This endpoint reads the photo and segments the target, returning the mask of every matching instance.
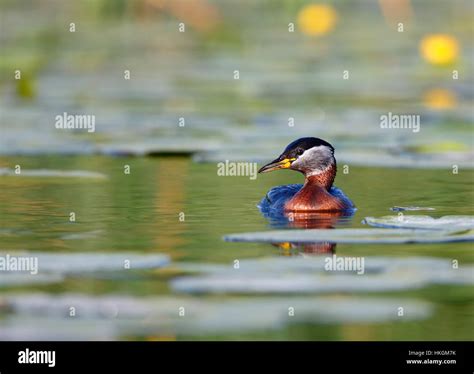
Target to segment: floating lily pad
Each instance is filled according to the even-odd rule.
[[[446,216],[438,218],[434,218],[429,216],[402,215],[404,214],[396,216],[384,216],[379,218],[369,217],[364,218],[363,223],[373,226],[387,228],[387,227],[412,229],[441,230],[470,230],[474,229],[474,216]],[[472,233],[466,233],[468,234],[454,235],[455,237],[464,236],[472,236]]]
[[[75,233],[67,234],[61,236],[61,239],[66,240],[82,240],[95,238],[105,231],[103,230],[95,230],[91,231]]]
[[[144,269],[149,269],[162,267],[168,264],[170,260],[167,255],[159,254],[144,254],[122,253],[57,253],[35,252],[20,252],[16,253],[8,252],[0,252],[0,256],[5,256],[8,254],[17,256],[38,257],[38,270],[39,274],[50,273],[68,274],[73,273],[87,273],[105,271]]]
[[[0,231],[0,236],[17,236],[17,235],[21,236],[32,235],[33,233],[33,231],[24,229],[16,228],[1,228]]]
[[[391,208],[390,209],[390,210],[395,211],[434,211],[435,209],[436,208],[428,207],[423,207],[411,206],[403,207],[399,206],[395,206]]]
[[[363,151],[355,150],[343,150],[339,152],[338,161],[354,165],[389,168],[396,168],[400,167],[407,168],[433,169],[442,168],[450,168],[454,165],[458,165],[459,168],[473,169],[473,165],[472,161],[473,155],[472,151],[448,153],[427,154],[405,153],[398,153],[392,154],[386,151],[382,151],[369,148]]]
[[[99,324],[93,324],[89,321],[75,320],[71,318],[70,320],[55,320],[48,318],[28,317],[30,318],[20,317],[9,317],[3,320],[0,324],[0,340],[5,341],[72,341],[95,341],[114,340],[118,338],[117,333],[117,329],[110,323],[103,321]]]
[[[14,169],[4,168],[0,168],[0,176],[7,176],[30,177],[49,177],[72,178],[95,178],[104,179],[108,177],[104,174],[96,172],[79,170],[64,170],[42,169],[22,169],[20,174],[16,174]]]
[[[358,323],[421,319],[429,316],[432,310],[431,304],[407,299],[362,298],[348,297],[317,297],[310,298],[256,297],[227,299],[226,302],[202,299],[198,300],[184,297],[156,297],[142,298],[114,295],[100,296],[90,296],[79,294],[50,295],[44,294],[23,294],[2,296],[2,303],[8,313],[15,313],[15,318],[8,315],[0,322],[0,339],[7,337],[13,340],[52,339],[67,340],[75,337],[76,328],[82,325],[84,332],[78,335],[79,339],[90,334],[92,327],[100,326],[99,334],[138,336],[166,334],[203,334],[278,329],[290,324],[303,322],[320,324],[345,322]],[[404,318],[398,316],[398,307],[404,307]],[[75,307],[75,317],[70,316],[70,307]],[[21,327],[30,327],[30,334],[27,329]],[[46,326],[50,332],[48,336]],[[180,310],[185,312],[180,315]]]
[[[55,283],[63,281],[65,279],[59,274],[46,273],[44,274],[32,274],[25,272],[10,272],[0,271],[0,287],[20,286],[27,285],[39,285],[44,284]]]
[[[199,140],[201,139],[184,139],[181,137],[168,137],[168,139],[160,141],[148,141],[144,140],[143,142],[118,144],[118,143],[102,145],[98,146],[98,152],[102,154],[111,155],[122,155],[145,156],[168,156],[172,155],[183,156],[189,156],[197,152],[211,149],[217,146],[214,142]]]
[[[336,292],[373,292],[401,290],[419,288],[432,284],[474,284],[474,266],[466,266],[454,268],[449,260],[431,258],[405,258],[376,257],[364,258],[363,270],[358,273],[357,269],[344,271],[326,270],[326,264],[330,257],[280,258],[256,260],[240,260],[238,270],[229,265],[214,266],[213,270],[208,266],[204,266],[202,276],[187,276],[175,279],[171,284],[172,288],[179,292],[198,293],[327,293]],[[181,269],[190,271],[199,272],[199,264],[192,266],[187,266],[183,264]]]
[[[227,241],[244,242],[263,242],[278,243],[283,242],[306,243],[328,242],[337,243],[382,244],[417,243],[436,243],[466,241],[474,241],[474,233],[469,232],[447,231],[439,231],[433,232],[421,229],[374,229],[342,228],[340,229],[318,229],[296,230],[280,230],[261,232],[245,233],[226,235],[223,239]]]

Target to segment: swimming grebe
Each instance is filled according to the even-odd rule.
[[[305,177],[304,185],[294,184],[276,187],[272,188],[262,200],[259,205],[260,210],[265,214],[273,215],[272,213],[282,212],[286,214],[293,212],[352,212],[355,208],[351,200],[345,196],[341,190],[333,185],[337,169],[333,146],[322,139],[311,137],[305,137],[290,143],[279,157],[261,168],[258,173],[264,173],[280,169],[291,169],[303,173]]]

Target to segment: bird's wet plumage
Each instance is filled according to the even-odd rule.
[[[264,216],[271,218],[286,217],[285,208],[285,204],[290,200],[303,188],[303,184],[288,184],[290,185],[285,185],[274,187],[267,192],[258,205],[258,207]],[[345,195],[341,189],[333,185],[328,192],[336,198],[344,202],[349,207],[345,211],[347,215],[351,215],[355,211],[355,207],[349,198]]]

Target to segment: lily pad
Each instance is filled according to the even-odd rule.
[[[335,243],[383,244],[418,243],[440,243],[449,242],[474,241],[474,233],[454,230],[448,231],[446,230],[433,232],[422,229],[389,229],[385,228],[369,229],[348,228],[334,229],[281,230],[245,233],[226,235],[223,240],[234,242],[260,242],[279,243],[283,242],[306,243],[328,242]]]
[[[425,207],[409,206],[405,207],[399,206],[395,206],[391,208],[390,209],[390,210],[395,211],[434,211],[435,209],[436,208],[429,207]]]
[[[168,139],[159,141],[146,141],[140,142],[119,144],[115,143],[102,145],[98,146],[98,153],[109,155],[122,155],[145,156],[164,156],[171,155],[190,156],[198,152],[211,149],[217,146],[216,142],[205,141],[198,139],[183,139],[183,137],[168,137]]]
[[[408,299],[337,297],[314,297],[310,298],[294,297],[259,297],[231,298],[226,301],[199,299],[183,297],[153,297],[143,298],[116,295],[92,296],[77,294],[50,295],[46,294],[33,294],[11,295],[6,294],[1,299],[7,313],[0,323],[0,339],[20,340],[50,339],[67,340],[72,338],[95,337],[91,330],[99,325],[98,335],[125,336],[141,336],[165,334],[181,334],[196,335],[203,334],[278,329],[290,324],[302,322],[320,324],[348,322],[353,323],[364,323],[400,320],[397,308],[404,307],[404,321],[427,318],[432,312],[431,304]],[[84,328],[82,334],[74,335],[78,327]],[[75,317],[70,316],[70,307],[75,307]],[[15,317],[8,315],[14,313]]]
[[[27,285],[38,285],[61,282],[65,279],[59,274],[53,274],[49,273],[41,274],[36,274],[13,272],[5,272],[1,271],[0,274],[0,287],[20,286]]]
[[[9,317],[3,320],[0,324],[0,340],[5,341],[80,341],[100,341],[117,339],[117,333],[116,328],[110,323],[91,324],[90,321],[73,320],[75,319],[65,320],[55,320],[48,318],[42,318],[34,317],[26,318],[23,316],[22,318],[16,317]]]
[[[16,174],[14,169],[4,168],[0,168],[0,176],[7,176],[30,177],[49,177],[72,178],[93,178],[104,179],[108,177],[104,174],[96,172],[79,170],[64,170],[42,169],[21,169],[21,173]]]
[[[374,227],[393,228],[398,228],[436,230],[443,230],[441,231],[450,230],[470,230],[474,229],[474,216],[445,216],[438,218],[434,218],[430,216],[422,216],[404,215],[403,214],[396,216],[384,216],[379,218],[371,217],[366,217],[362,222]],[[460,236],[471,235],[473,233],[468,233]],[[459,234],[454,236],[459,237]]]
[[[0,256],[5,256],[8,254],[17,256],[38,257],[38,272],[41,274],[47,273],[70,274],[72,273],[77,274],[106,271],[128,270],[139,269],[151,269],[166,266],[170,260],[168,256],[163,254],[145,254],[123,253],[57,253],[35,252],[0,252]]]
[[[364,258],[363,271],[357,273],[356,269],[349,271],[326,270],[326,265],[329,257],[321,257],[279,258],[256,260],[240,260],[239,269],[235,269],[230,265],[215,266],[213,271],[209,266],[203,267],[202,275],[180,277],[171,282],[172,288],[178,292],[197,293],[243,293],[247,294],[264,293],[321,293],[344,292],[370,292],[391,291],[420,288],[432,284],[474,284],[474,266],[466,266],[454,268],[449,260],[422,257],[406,258],[376,257]],[[192,266],[185,266],[181,265],[183,270],[199,272],[199,264]]]
[[[103,230],[93,230],[91,231],[74,233],[66,234],[62,236],[61,235],[61,239],[66,240],[82,240],[95,238],[97,237],[105,231]]]

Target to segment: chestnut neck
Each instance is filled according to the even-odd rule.
[[[319,173],[310,175],[305,174],[305,186],[316,186],[321,187],[329,191],[333,185],[337,170],[336,163],[333,163],[325,169]]]

